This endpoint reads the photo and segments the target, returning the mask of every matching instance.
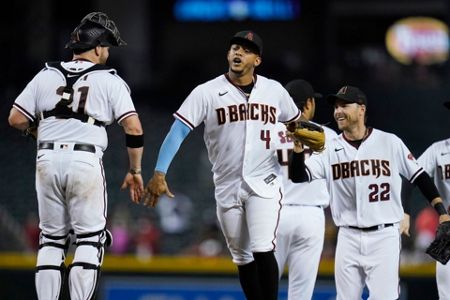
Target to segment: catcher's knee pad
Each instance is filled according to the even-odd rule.
[[[70,240],[68,235],[62,236],[53,236],[40,233],[39,248],[36,267],[35,281],[36,291],[39,299],[57,299],[61,295],[64,279],[65,271],[66,269],[64,263]]]
[[[94,299],[98,283],[98,278],[100,274],[100,268],[103,261],[104,251],[104,247],[112,244],[112,236],[108,230],[102,230],[96,232],[76,235],[76,247],[74,259],[72,263],[69,267],[69,286],[71,299]]]

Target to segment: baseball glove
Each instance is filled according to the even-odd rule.
[[[33,122],[33,123],[30,124],[30,127],[29,127],[23,131],[23,135],[26,136],[30,137],[34,140],[38,139],[37,138],[37,124]]]
[[[312,151],[319,152],[323,151],[325,149],[324,144],[325,146],[325,134],[323,128],[320,126],[308,121],[301,120],[288,123],[286,126],[288,130],[291,134],[290,135],[294,140],[303,144],[309,147]]]
[[[436,233],[436,237],[435,239],[426,250],[426,253],[430,255],[430,256],[444,265],[450,260],[450,221],[447,221],[440,224],[437,229]]]

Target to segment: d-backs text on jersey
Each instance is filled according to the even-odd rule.
[[[377,178],[382,175],[385,176],[390,176],[391,174],[390,165],[389,161],[385,160],[375,159],[368,159],[364,160],[354,160],[350,162],[345,162],[334,164],[332,166],[333,180],[341,179],[350,178],[358,176],[374,176]]]
[[[275,124],[277,119],[276,114],[277,108],[266,104],[252,103],[243,103],[238,105],[232,105],[216,109],[218,122],[218,125],[222,125],[228,122],[244,121],[249,120],[261,120],[265,125],[268,122]]]
[[[439,164],[438,169],[438,174],[440,174],[440,179],[442,180],[446,179],[450,179],[450,164],[448,164],[441,166]]]

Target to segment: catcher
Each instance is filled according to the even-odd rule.
[[[116,121],[123,128],[129,163],[129,169],[125,176],[122,188],[129,188],[131,201],[138,202],[143,191],[143,181],[141,173],[141,164],[144,142],[143,129],[132,100],[129,87],[115,70],[105,65],[109,55],[109,48],[125,45],[113,20],[101,12],[92,12],[85,16],[74,30],[66,47],[74,54],[71,61],[47,63],[44,69],[38,73],[15,100],[8,119],[10,125],[37,139],[36,172],[36,189],[39,211],[39,248],[36,261],[35,283],[37,299],[61,299],[64,294],[62,289],[67,278],[71,300],[95,299],[105,250],[112,242],[112,236],[106,228],[107,220],[107,193],[105,175],[102,158],[108,144],[106,127]],[[71,232],[75,233],[74,256],[69,266],[65,265],[67,252],[72,239]]]

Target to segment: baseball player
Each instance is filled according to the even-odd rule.
[[[450,138],[448,139],[439,141],[434,143],[429,147],[425,151],[418,159],[418,162],[433,179],[436,186],[439,192],[442,196],[446,207],[450,207]],[[436,262],[436,276],[439,298],[441,300],[450,300],[450,264],[443,265],[439,262]],[[450,110],[450,102],[446,102],[444,105]]]
[[[365,284],[369,291],[369,299],[390,300],[399,298],[400,223],[403,217],[403,210],[401,200],[401,174],[411,182],[418,185],[424,195],[439,213],[439,223],[450,220],[438,192],[431,179],[415,159],[403,142],[396,135],[366,126],[367,98],[361,90],[352,86],[344,86],[335,95],[330,95],[326,98],[334,107],[334,117],[342,133],[330,142],[327,147],[321,154],[312,156],[304,162],[304,154],[301,147],[295,146],[290,166],[291,178],[294,182],[300,182],[317,179],[326,179],[328,189],[331,197],[330,204],[333,219],[339,229],[335,261],[335,277],[338,300],[360,299]]]
[[[73,230],[76,238],[74,258],[68,269],[69,286],[71,299],[90,299],[94,298],[104,254],[104,247],[112,242],[112,238],[106,229],[107,203],[107,192],[102,157],[107,147],[107,135],[105,127],[115,120],[122,126],[125,132],[130,166],[121,188],[129,188],[131,199],[137,203],[143,192],[143,181],[141,175],[141,160],[143,149],[143,131],[132,101],[128,86],[117,74],[115,70],[105,65],[109,55],[109,47],[125,45],[114,22],[105,13],[93,12],[84,17],[81,22],[74,30],[66,47],[73,50],[73,61],[48,63],[29,83],[15,101],[9,117],[10,125],[21,130],[28,130],[32,124],[38,123],[37,132],[36,184],[41,232],[40,236],[35,281],[38,299],[59,299],[65,275],[64,259],[69,245],[69,231]]]
[[[316,180],[310,183],[294,183],[289,179],[288,158],[294,146],[293,140],[287,134],[286,125],[278,123],[275,133],[276,139],[278,160],[283,172],[282,176],[284,188],[284,194],[277,237],[277,246],[275,254],[278,263],[280,278],[286,265],[288,266],[288,299],[311,299],[317,274],[324,241],[325,225],[325,215],[323,209],[329,205],[329,194],[324,180]],[[315,93],[311,85],[306,80],[298,79],[288,83],[285,87],[302,112],[302,116],[309,121],[313,119],[315,112],[315,99],[323,96],[321,94]],[[335,132],[326,126],[322,126],[325,131],[326,139],[329,140],[338,136]],[[305,146],[306,157],[313,153]]]
[[[273,130],[279,120],[285,122],[298,119],[300,112],[292,99],[280,83],[254,73],[256,67],[261,64],[262,40],[255,32],[246,30],[237,33],[231,38],[227,56],[229,67],[228,72],[196,87],[185,100],[174,115],[175,121],[160,149],[154,175],[147,185],[144,198],[144,205],[155,206],[161,194],[165,193],[173,198],[165,179],[169,165],[182,142],[192,129],[204,122],[204,138],[213,172],[218,219],[234,263],[238,266],[240,281],[247,299],[277,299],[278,283],[278,269],[274,254],[276,234],[281,206],[280,202],[283,196],[279,169],[275,154]]]

